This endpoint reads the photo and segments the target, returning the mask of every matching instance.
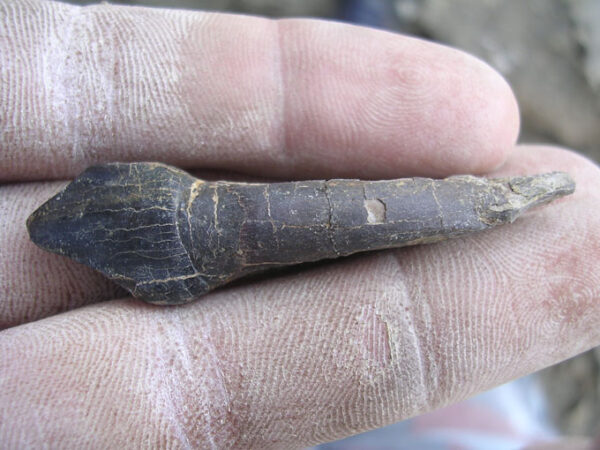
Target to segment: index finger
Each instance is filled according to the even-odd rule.
[[[516,138],[519,123],[516,101],[504,80],[485,64],[461,52],[415,39],[360,27],[312,20],[269,20],[264,18],[107,5],[80,7],[45,1],[14,2],[0,0],[0,61],[4,100],[0,104],[0,181],[70,178],[92,163],[114,160],[158,160],[187,168],[196,167],[221,168],[286,177],[394,177],[410,174],[440,176],[456,172],[485,172],[502,163]]]

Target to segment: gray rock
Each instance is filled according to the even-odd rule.
[[[598,25],[600,22],[600,3],[596,0],[568,0],[568,3],[575,28],[577,38],[583,49],[583,65],[584,73],[589,83],[595,90],[597,94],[600,94],[600,28]]]
[[[418,4],[411,0],[396,0],[396,12],[406,15],[400,22],[410,22],[413,29],[421,29],[423,34],[439,41],[450,44],[480,57],[494,67],[508,79],[514,90],[520,103],[524,128],[529,135],[545,137],[545,141],[565,145],[583,151],[596,160],[600,160],[600,103],[597,90],[592,87],[598,83],[597,66],[599,47],[597,36],[600,32],[590,24],[598,22],[598,16],[593,19],[587,15],[598,14],[597,2],[593,5],[570,6],[560,0],[532,0],[525,2],[518,0],[458,0],[451,2],[440,0],[427,0]],[[580,17],[577,29],[569,15],[575,10]],[[592,49],[584,56],[581,50],[582,41]]]

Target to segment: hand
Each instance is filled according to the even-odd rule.
[[[0,188],[0,355],[0,440],[9,447],[39,447],[44,443],[59,447],[293,447],[328,441],[429,411],[557,362],[600,344],[600,197],[598,168],[577,154],[555,148],[515,145],[519,120],[515,98],[502,78],[475,58],[445,47],[380,31],[312,20],[283,20],[102,5],[84,8],[49,2],[0,0],[0,179],[7,183]],[[25,218],[65,183],[50,180],[72,178],[89,164],[114,160],[157,160],[187,168],[218,168],[280,178],[444,176],[456,173],[521,174],[565,169],[577,180],[577,192],[510,225],[474,237],[344,259],[296,273],[219,290],[185,307],[155,307],[128,297],[92,270],[36,248],[26,237]]]

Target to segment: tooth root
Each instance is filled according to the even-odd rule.
[[[336,257],[359,252],[426,243],[480,231],[513,220],[525,210],[574,191],[575,184],[567,174],[559,172],[532,176],[495,179],[461,176],[439,180],[416,178],[380,181],[339,180],[272,183],[203,182],[178,169],[157,163],[110,163],[89,168],[58,194],[49,200],[29,217],[27,224],[32,241],[46,250],[68,256],[101,272],[144,300],[159,304],[187,303],[207,292],[239,277],[270,268]]]

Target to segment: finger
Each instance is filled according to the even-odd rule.
[[[131,301],[117,301],[94,305],[0,332],[0,434],[10,447],[38,446],[49,439],[75,447],[92,440],[98,448],[136,445],[261,448],[301,446],[327,441],[409,417],[460,399],[561,360],[600,343],[600,266],[598,169],[583,158],[562,150],[532,147],[519,149],[505,170],[522,170],[521,157],[530,161],[528,171],[535,172],[557,165],[572,172],[578,184],[575,194],[529,214],[512,225],[464,239],[359,257],[270,281],[215,292],[202,301],[184,307],[162,308]]]
[[[69,259],[48,253],[37,247],[30,241],[25,224],[26,219],[43,201],[54,194],[66,184],[62,182],[40,183],[19,184],[0,186],[0,244],[0,330],[9,327],[14,326],[98,301],[106,300],[124,295],[125,291],[98,273]]]
[[[515,100],[506,82],[483,62],[452,49],[424,41],[360,27],[310,20],[268,20],[263,18],[118,6],[105,4],[83,7],[40,1],[14,2],[0,0],[0,63],[4,88],[0,111],[0,180],[26,180],[73,177],[89,164],[114,160],[158,160],[184,167],[223,168],[270,176],[301,177],[397,177],[404,174],[442,175],[457,172],[480,172],[490,170],[504,160],[516,138],[519,118]]]

